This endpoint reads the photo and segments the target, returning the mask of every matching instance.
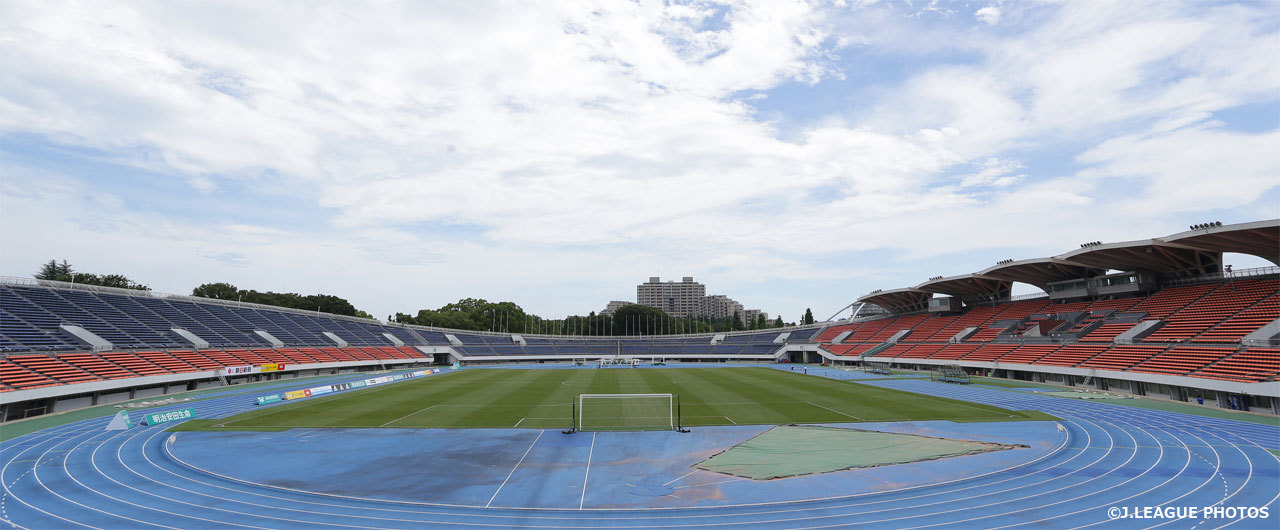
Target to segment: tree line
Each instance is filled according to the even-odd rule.
[[[422,309],[415,315],[397,313],[388,319],[400,323],[463,330],[557,335],[596,336],[671,335],[752,330],[782,327],[786,325],[780,316],[770,323],[761,314],[752,322],[746,324],[737,313],[722,319],[711,319],[707,317],[674,317],[659,309],[637,304],[625,305],[609,315],[597,315],[594,311],[586,316],[571,316],[560,319],[549,319],[527,312],[514,302],[490,302],[483,299],[467,298],[434,310]]]
[[[102,275],[77,271],[64,259],[60,262],[52,259],[41,266],[34,277],[39,280],[49,280],[66,282],[76,284],[100,286],[139,290],[146,291],[151,290],[148,286],[135,282],[123,275],[117,274],[106,274]]]
[[[347,300],[338,296],[321,294],[305,295],[294,293],[263,292],[241,289],[232,284],[224,282],[203,284],[193,289],[192,296],[244,302],[312,311],[365,318],[373,318],[369,314],[357,309]]]

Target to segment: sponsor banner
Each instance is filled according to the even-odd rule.
[[[337,392],[346,390],[352,387],[350,383],[338,383],[340,384],[335,384],[331,386],[332,391]]]
[[[437,374],[441,372],[441,370],[437,368],[436,369],[432,369],[432,373],[435,374]]]
[[[270,372],[284,370],[286,364],[280,363],[267,363],[259,366],[261,372]]]
[[[355,381],[350,383],[350,388],[353,388],[352,389],[365,387],[366,385],[365,381],[361,380],[359,381]]]
[[[255,373],[259,371],[257,367],[249,365],[245,365],[243,366],[230,366],[224,368],[224,375],[238,375]]]
[[[261,405],[283,401],[281,400],[285,399],[281,395],[277,394],[271,394],[273,395],[262,396],[256,397],[256,404]]]
[[[156,425],[158,424],[189,419],[195,416],[194,409],[187,408],[163,413],[146,414],[144,417],[144,423],[148,425]]]
[[[333,390],[331,386],[317,386],[319,387],[314,387],[308,390],[311,396],[326,394],[332,392]]]
[[[307,397],[306,391],[301,390],[297,391],[289,391],[284,394],[284,399],[287,400],[297,399]]]
[[[420,377],[425,376],[430,374],[430,372],[428,371],[416,371],[412,374],[416,377]]]
[[[374,385],[392,382],[394,379],[390,376],[381,376],[379,377],[371,378],[365,380],[366,384],[371,386]]]

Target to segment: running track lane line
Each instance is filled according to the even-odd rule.
[[[588,460],[582,488],[582,495],[580,499],[580,503],[578,510],[582,511],[585,500],[585,496],[587,484],[589,478],[590,466],[593,455],[594,445],[597,433],[593,432],[592,440],[590,447]]]
[[[494,493],[484,507],[489,508],[493,501],[514,473],[515,471],[524,460],[545,432],[543,428],[515,465]]]

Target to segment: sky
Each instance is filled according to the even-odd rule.
[[[980,270],[1000,261],[1064,254],[1086,241],[1127,241],[1173,234],[1201,221],[1242,222],[1280,217],[1280,9],[1276,2],[837,1],[321,2],[0,1],[0,275],[29,277],[48,259],[66,259],[82,272],[120,273],[162,292],[185,294],[201,283],[225,281],[250,290],[335,294],[376,316],[436,307],[467,297],[514,301],[530,312],[553,318],[599,310],[610,300],[634,300],[636,283],[693,276],[714,292],[796,322],[807,307],[823,319],[864,294]],[[1227,255],[1236,268],[1267,265],[1255,256]]]

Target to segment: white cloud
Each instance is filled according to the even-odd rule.
[[[986,6],[976,11],[974,15],[983,22],[989,25],[995,25],[999,23],[1001,15],[1000,9],[995,6]]]
[[[172,278],[170,285],[226,274],[275,278],[274,268],[305,260],[304,283],[352,282],[408,310],[411,296],[378,283],[427,270],[446,281],[415,279],[413,285],[443,302],[484,288],[505,299],[576,274],[592,294],[651,275],[655,270],[709,271],[742,286],[758,278],[853,278],[865,273],[891,283],[880,262],[993,248],[1053,253],[1080,233],[1149,237],[1186,212],[1245,205],[1275,186],[1275,133],[1234,133],[1211,121],[1215,111],[1274,98],[1280,82],[1275,14],[1251,7],[1150,4],[998,4],[979,9],[973,16],[999,29],[973,31],[971,20],[930,3],[922,9],[866,2],[831,12],[800,1],[655,3],[603,2],[494,6],[483,3],[334,5],[247,2],[207,4],[10,3],[0,6],[0,60],[0,134],[39,137],[53,145],[87,149],[187,184],[216,208],[237,188],[301,197],[332,215],[311,231],[230,220],[212,226],[144,212],[127,196],[90,213],[67,210],[55,233],[38,239],[5,229],[3,244],[41,256],[90,238],[87,248],[123,260],[106,244],[168,249],[147,258],[167,263],[143,272]],[[781,85],[827,90],[853,67],[848,83],[882,84],[870,99],[833,107],[787,139],[755,113]],[[47,211],[93,175],[55,179],[38,194],[13,183],[35,178],[14,163],[5,177],[5,225],[24,212]],[[907,62],[903,77],[862,75],[861,64],[839,58],[846,45],[883,63]],[[811,258],[874,251],[876,263],[814,265]],[[424,227],[467,227],[465,242],[439,236]],[[918,283],[919,266],[897,268],[904,284]],[[1218,174],[1232,189],[1212,189],[1202,175]],[[567,313],[599,305],[577,301],[553,309]],[[175,259],[202,264],[177,276]],[[1037,153],[1076,163],[1045,166]],[[1038,238],[1010,238],[1009,225]]]

